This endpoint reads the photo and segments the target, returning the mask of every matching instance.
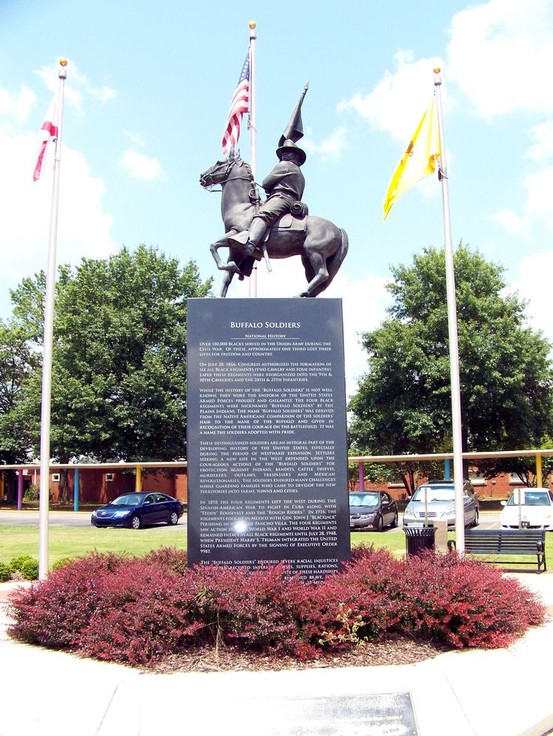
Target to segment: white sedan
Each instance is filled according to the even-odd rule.
[[[500,516],[500,524],[502,528],[539,528],[553,531],[553,494],[548,488],[522,488],[514,490],[507,502],[502,501],[503,509]]]

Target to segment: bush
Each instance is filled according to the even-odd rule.
[[[60,558],[53,563],[51,567],[51,571],[54,571],[63,567],[71,563],[75,563],[75,557],[62,557],[64,558]]]
[[[21,556],[14,558],[8,563],[9,578],[15,579],[36,580],[38,577],[38,559],[28,556]]]
[[[11,576],[11,573],[9,568],[8,565],[4,564],[5,563],[0,563],[0,582],[5,582],[9,580]]]
[[[25,580],[34,580],[38,579],[39,569],[38,560],[30,558],[21,563],[19,569],[22,575]]]
[[[452,648],[506,646],[530,627],[544,622],[544,608],[513,579],[504,578],[498,569],[454,555],[436,556],[433,552],[399,561],[385,551],[368,547],[355,549],[351,563],[319,585],[304,583],[282,564],[250,570],[213,565],[186,568],[186,555],[176,550],[160,550],[139,558],[95,554],[69,562],[51,573],[47,580],[16,593],[10,602],[14,622],[9,634],[21,640],[58,648],[67,648],[104,660],[143,666],[192,647],[229,645],[270,654],[289,654],[302,659],[332,654],[393,633],[443,643]]]
[[[35,484],[31,483],[25,491],[23,499],[26,503],[36,503],[39,499],[40,495],[40,491],[39,487]]]

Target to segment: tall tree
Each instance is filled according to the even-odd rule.
[[[32,439],[29,426],[23,407],[26,393],[32,373],[40,366],[40,357],[33,345],[29,332],[15,322],[4,323],[0,321],[0,460],[8,464],[23,462],[27,459]]]
[[[132,253],[125,249],[106,260],[84,259],[77,269],[61,268],[57,286],[52,387],[51,455],[64,463],[73,457],[86,456],[100,460],[120,459],[124,460],[173,459],[184,457],[186,452],[186,299],[208,295],[211,281],[202,282],[196,264],[190,263],[182,269],[176,259],[171,259],[142,244]],[[36,305],[43,297],[43,279],[41,275],[34,280],[26,279],[14,294],[14,313],[21,322],[40,329],[41,311]],[[41,376],[36,372],[26,394],[26,403],[34,422],[34,451],[38,452],[38,428]]]
[[[413,265],[392,267],[393,281],[387,287],[393,298],[387,317],[377,330],[363,335],[363,343],[368,355],[368,372],[360,379],[358,392],[349,403],[353,416],[350,432],[357,451],[378,454],[452,452],[448,329],[444,251],[428,248],[413,258]],[[485,451],[536,447],[552,427],[552,399],[553,373],[549,356],[551,344],[525,324],[524,303],[517,296],[504,294],[505,284],[502,267],[486,260],[462,244],[454,254],[459,342],[463,443],[464,450]]]

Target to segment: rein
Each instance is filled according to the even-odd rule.
[[[236,180],[251,181],[252,187],[249,192],[249,198],[252,203],[259,203],[261,200],[258,189],[260,185],[255,181],[251,173],[248,175],[238,175],[230,176],[230,172],[234,166],[234,162],[231,162],[225,174],[225,178],[220,183],[221,189],[215,189],[217,184],[208,185],[204,187],[211,193],[219,193],[223,191],[223,186],[227,183]]]

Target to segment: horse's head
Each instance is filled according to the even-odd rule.
[[[247,177],[251,179],[251,170],[248,164],[241,159],[239,155],[231,152],[227,159],[220,160],[200,175],[200,185],[205,188],[209,189],[218,184],[223,184],[229,179],[232,169],[236,166],[245,166],[247,170]]]

